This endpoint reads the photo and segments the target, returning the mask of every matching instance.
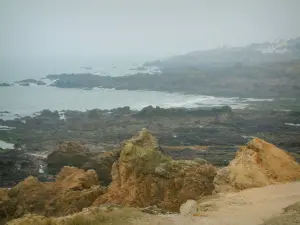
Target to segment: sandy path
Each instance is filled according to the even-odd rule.
[[[256,225],[261,224],[264,220],[276,215],[280,214],[283,208],[300,200],[300,182],[275,185],[259,188],[250,189],[236,193],[230,193],[221,195],[219,198],[205,201],[204,205],[209,205],[212,207],[208,211],[204,212],[202,216],[193,216],[187,217],[179,215],[152,216],[142,221],[135,221],[134,224],[139,225],[189,225],[187,224],[196,225]]]

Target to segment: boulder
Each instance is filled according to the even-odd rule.
[[[182,204],[180,208],[180,214],[185,216],[189,215],[193,215],[197,213],[197,202],[194,200],[187,200],[186,203]]]
[[[145,128],[139,134],[131,139],[121,143],[121,151],[119,160],[113,164],[112,173],[112,183],[109,185],[107,193],[99,197],[94,203],[94,205],[100,205],[104,203],[112,203],[144,208],[152,205],[156,205],[160,208],[172,211],[178,211],[181,204],[189,199],[193,199],[201,195],[210,195],[214,189],[213,180],[216,173],[216,168],[209,164],[205,164],[189,160],[175,160],[162,154],[157,141]]]
[[[236,154],[235,158],[230,162],[229,166],[218,171],[214,181],[215,185],[217,186],[216,191],[230,190],[241,190],[249,188],[258,187],[276,183],[295,181],[300,178],[300,166],[293,157],[283,150],[265,141],[258,138],[253,138],[246,146],[241,148]]]
[[[25,214],[30,213],[46,216],[62,216],[81,211],[82,209],[91,205],[97,197],[105,192],[105,189],[99,185],[99,183],[96,172],[92,170],[84,171],[84,170],[72,167],[64,167],[60,173],[57,176],[55,182],[40,182],[36,178],[31,176],[12,188],[8,191],[0,191],[0,214],[6,213],[6,217],[10,219],[13,218],[17,218]]]
[[[60,185],[63,190],[79,190],[88,189],[92,187],[94,185],[99,185],[99,183],[97,175],[95,171],[93,170],[89,170],[85,172],[84,170],[73,167],[63,167],[63,168],[56,178],[56,183]]]
[[[56,174],[60,171],[63,166],[72,166],[80,168],[87,170],[88,169],[92,169],[96,171],[101,184],[102,185],[107,186],[111,181],[111,168],[113,163],[119,156],[119,152],[117,151],[106,152],[102,153],[98,153],[90,152],[87,147],[77,142],[71,141],[66,141],[59,145],[52,153],[48,155],[47,160],[47,169],[50,174]]]

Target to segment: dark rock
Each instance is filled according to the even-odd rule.
[[[0,83],[0,87],[10,87],[11,85],[7,83]]]
[[[29,86],[29,84],[33,83],[31,84],[42,85],[46,85],[46,83],[40,80],[30,79],[26,79],[24,80],[23,80],[15,82],[15,83],[19,84],[23,86]]]
[[[100,153],[94,152],[90,152],[88,148],[77,142],[73,142],[69,141],[61,144],[50,154],[48,155],[47,160],[47,171],[51,174],[57,174],[63,166],[74,166],[79,168],[88,169],[93,169],[97,172],[101,185],[107,186],[111,181],[111,168],[114,161],[118,159],[119,153],[118,151]]]
[[[30,84],[28,83],[20,83],[21,86],[30,86]]]
[[[135,114],[136,117],[147,117],[162,116],[167,117],[174,116],[178,117],[191,116],[219,116],[223,114],[227,114],[230,115],[232,114],[232,110],[230,106],[225,106],[217,108],[209,108],[205,109],[201,108],[190,109],[186,108],[168,108],[154,107],[150,105],[144,108],[140,111]]]
[[[299,57],[296,59],[285,57],[276,62],[273,60],[274,55],[269,58],[268,54],[261,54],[254,51],[251,57],[255,62],[250,63],[245,58],[245,62],[241,63],[241,58],[249,57],[249,51],[242,50],[235,55],[235,51],[223,52],[221,62],[215,62],[212,58],[218,58],[218,50],[213,50],[210,57],[206,57],[210,60],[204,63],[205,57],[198,57],[180,56],[179,58],[162,61],[157,65],[161,72],[154,74],[137,73],[137,74],[119,77],[101,76],[86,73],[84,74],[73,74],[47,75],[48,79],[57,80],[51,85],[62,88],[91,88],[95,87],[114,88],[117,90],[146,90],[170,92],[171,93],[177,92],[188,94],[205,95],[227,97],[241,97],[246,98],[250,97],[263,98],[276,98],[281,97],[294,98],[300,96],[300,84],[298,65],[300,61]],[[236,60],[232,60],[227,54],[232,55]],[[262,55],[268,59],[261,60]],[[275,78],[279,82],[272,82]],[[240,53],[242,55],[237,57]]]
[[[59,113],[46,110],[34,116],[11,120],[0,120],[0,125],[4,126],[15,127],[15,129],[0,131],[0,140],[14,144],[22,150],[33,151],[37,154],[52,151],[60,143],[71,141],[86,143],[91,152],[82,154],[75,153],[73,163],[68,161],[69,157],[64,155],[66,161],[59,160],[49,167],[50,174],[56,174],[63,165],[77,165],[82,168],[95,169],[99,175],[100,181],[106,185],[111,182],[110,172],[110,168],[113,160],[109,157],[102,162],[101,157],[106,153],[101,151],[109,151],[118,148],[120,142],[127,139],[144,127],[148,128],[158,139],[165,154],[169,155],[176,159],[187,159],[192,160],[198,157],[204,159],[217,166],[226,166],[234,156],[237,149],[255,136],[271,142],[294,155],[300,163],[300,158],[299,145],[300,147],[299,127],[285,125],[285,123],[300,124],[299,117],[299,110],[297,110],[297,101],[279,101],[262,103],[263,109],[259,107],[254,109],[233,110],[218,108],[218,110],[210,109],[167,109],[151,107],[146,107],[149,117],[139,111],[131,110],[127,107],[110,110],[104,110],[96,109],[83,112],[69,110],[64,112],[65,120],[59,120]],[[18,171],[14,169],[10,181],[9,174],[4,175],[6,182],[19,182]],[[292,111],[278,111],[276,107],[282,105]],[[30,173],[31,169],[25,169],[23,177]],[[81,157],[78,164],[76,154]],[[217,121],[215,115],[220,115]],[[11,155],[12,159],[16,156]]]
[[[43,160],[25,153],[25,152],[18,150],[4,150],[0,152],[0,187],[10,187],[14,185],[29,176],[33,175],[42,179],[47,175],[39,173],[40,166],[44,164]]]

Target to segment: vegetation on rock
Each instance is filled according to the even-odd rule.
[[[145,216],[139,210],[131,208],[123,208],[121,209],[116,209],[111,211],[107,211],[99,209],[85,211],[78,213],[72,215],[67,217],[60,217],[56,218],[52,217],[47,217],[31,214],[25,216],[21,218],[10,221],[7,225],[27,225],[31,224],[36,225],[123,225],[127,225],[131,224],[131,220],[139,218]]]
[[[195,198],[201,195],[207,195],[211,194],[214,188],[213,179],[216,173],[216,169],[211,165],[188,160],[181,160],[177,161],[163,155],[159,150],[159,146],[157,140],[144,128],[138,135],[129,140],[122,143],[120,157],[118,161],[113,164],[112,175],[112,182],[108,188],[107,193],[101,196],[95,201],[94,205],[100,205],[107,202],[138,207],[146,207],[152,205],[156,205],[161,208],[167,209],[171,211],[178,211],[181,204],[187,200]]]

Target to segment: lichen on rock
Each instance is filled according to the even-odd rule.
[[[158,207],[172,211],[178,211],[181,204],[187,200],[195,198],[201,195],[211,194],[214,188],[213,179],[216,173],[216,169],[211,165],[189,160],[172,160],[170,157],[163,155],[156,139],[151,135],[147,129],[143,129],[138,135],[129,140],[125,141],[121,144],[121,151],[119,160],[113,164],[112,175],[113,180],[108,189],[107,193],[101,196],[95,201],[94,205],[100,205],[104,203],[113,203],[125,205],[129,205],[135,207],[145,207],[153,205],[157,205]]]

